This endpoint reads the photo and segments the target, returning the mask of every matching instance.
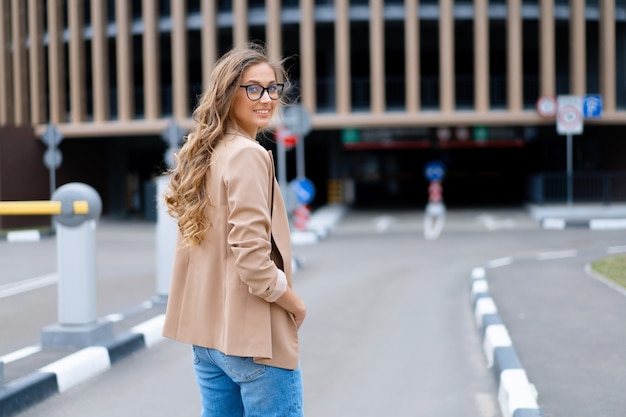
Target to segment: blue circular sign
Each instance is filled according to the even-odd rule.
[[[315,186],[309,179],[305,178],[299,178],[292,180],[289,184],[289,186],[295,194],[297,199],[300,204],[307,204],[311,203],[315,196]]]
[[[445,167],[441,161],[432,161],[427,163],[424,170],[425,177],[430,181],[440,181],[444,178],[445,174]]]

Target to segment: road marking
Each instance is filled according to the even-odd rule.
[[[494,268],[508,265],[512,263],[513,259],[510,257],[503,257],[505,258],[500,258],[492,260],[487,263],[487,267],[490,268]]]
[[[0,299],[37,289],[57,283],[59,274],[55,273],[45,275],[8,284],[0,286]]]
[[[499,414],[497,403],[495,399],[492,394],[488,393],[475,393],[475,402],[478,414],[478,416],[483,417],[493,417]]]
[[[610,254],[614,254],[626,252],[626,246],[613,246],[607,248],[607,253]]]
[[[564,251],[559,251],[539,253],[536,258],[539,260],[552,260],[570,258],[574,257],[578,255],[578,250],[562,250]]]
[[[478,221],[488,230],[491,231],[502,229],[510,229],[515,228],[516,224],[515,221],[509,218],[500,219],[495,216],[487,214],[482,214],[477,217]]]
[[[17,361],[24,358],[41,351],[41,346],[30,346],[18,350],[0,357],[0,362],[7,364],[13,362]]]
[[[388,230],[389,226],[394,222],[395,222],[395,218],[391,216],[384,215],[382,216],[378,216],[374,218],[375,223],[375,227],[378,233],[382,233]]]

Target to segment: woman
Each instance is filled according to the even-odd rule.
[[[298,330],[306,315],[305,305],[292,289],[291,248],[288,218],[279,187],[276,183],[272,156],[255,139],[260,131],[269,127],[283,94],[286,78],[282,64],[272,63],[258,45],[232,49],[218,61],[211,75],[210,84],[193,115],[197,125],[177,155],[177,167],[172,171],[170,184],[165,196],[168,212],[177,219],[179,227],[171,286],[163,332],[164,336],[193,345],[193,362],[202,399],[202,417],[302,416],[302,382],[298,356]]]

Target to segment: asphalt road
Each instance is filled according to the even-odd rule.
[[[294,253],[306,262],[295,278],[295,287],[308,304],[308,316],[301,330],[302,362],[305,385],[305,411],[307,416],[376,417],[384,416],[499,417],[494,378],[486,363],[469,301],[470,271],[475,267],[503,257],[569,248],[573,243],[594,247],[618,244],[623,237],[618,232],[593,232],[586,230],[544,231],[521,210],[488,213],[481,211],[450,212],[443,233],[435,240],[426,240],[422,234],[422,216],[416,212],[350,212],[328,238],[315,245],[297,246]],[[125,359],[103,374],[31,408],[19,416],[71,417],[88,415],[93,417],[117,415],[199,416],[199,400],[191,367],[189,348],[176,342],[166,341]],[[103,224],[99,230],[99,289],[99,312],[106,314],[134,305],[154,295],[153,229],[143,223],[136,232],[129,225]],[[0,331],[0,354],[28,343],[36,343],[40,324],[48,324],[53,314],[54,285],[1,300],[0,313],[17,315],[29,325],[23,327],[14,320],[4,323]],[[15,275],[15,280],[55,271],[47,257],[54,248],[50,246],[30,262],[31,255],[22,258],[28,273]],[[19,255],[12,252],[11,261],[0,255],[0,262],[13,262]],[[7,251],[6,243],[0,243],[0,253]],[[517,323],[512,323],[511,333],[515,335]],[[522,357],[534,354],[531,347]],[[47,263],[46,267],[35,266],[37,262]],[[552,383],[546,376],[545,387]]]

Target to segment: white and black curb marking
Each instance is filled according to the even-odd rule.
[[[499,315],[495,303],[491,297],[486,279],[486,273],[484,268],[473,268],[472,275],[471,298],[476,325],[482,336],[484,352],[486,357],[488,366],[493,369],[498,389],[498,401],[502,417],[542,417],[543,414],[536,401],[537,395],[533,385],[528,381],[527,375],[519,360],[508,332]]]
[[[569,219],[548,217],[541,220],[541,227],[545,229],[560,230],[568,228],[588,228],[592,230],[622,230],[626,229],[626,219],[622,218],[614,218],[584,219]]]
[[[161,334],[165,316],[161,314],[134,327],[129,331],[118,336],[108,344],[100,346],[91,346],[80,350],[66,357],[41,368],[25,377],[19,378],[0,387],[0,417],[9,417],[57,393],[62,393],[75,386],[109,369],[118,361],[143,348],[149,348],[157,344],[164,339]]]

